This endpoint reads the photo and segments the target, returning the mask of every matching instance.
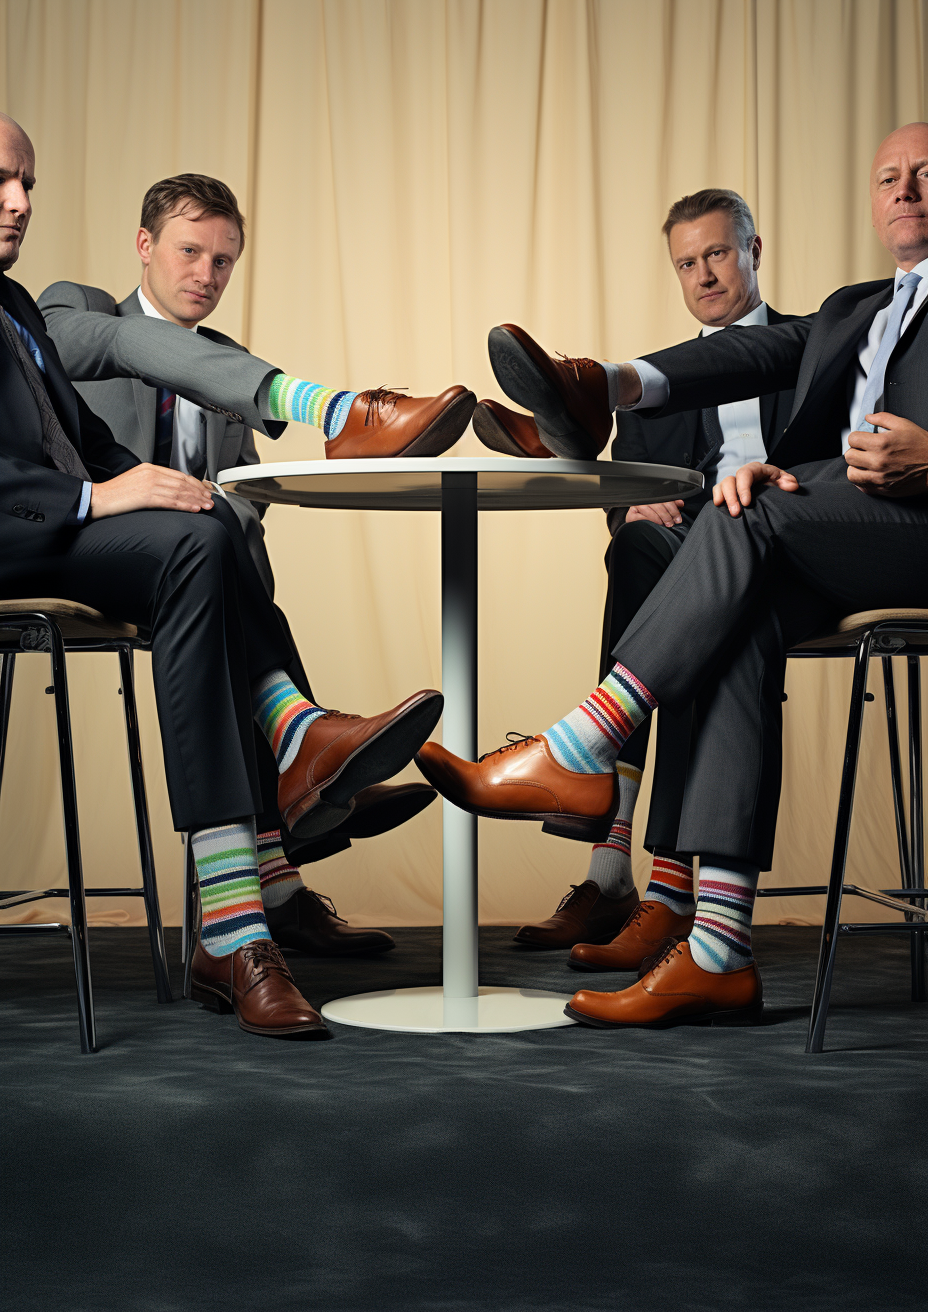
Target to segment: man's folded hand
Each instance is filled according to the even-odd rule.
[[[719,507],[726,506],[732,517],[740,516],[742,508],[752,505],[753,488],[772,485],[786,492],[796,492],[800,485],[794,475],[771,464],[752,462],[739,469],[735,475],[729,475],[713,487],[713,504]]]
[[[910,421],[885,412],[865,415],[867,422],[874,424],[880,431],[869,433],[854,431],[849,435],[849,448],[845,454],[849,480],[869,494],[892,497],[916,496],[928,493],[928,431]]]

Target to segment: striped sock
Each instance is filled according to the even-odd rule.
[[[556,760],[567,769],[581,773],[610,773],[614,768],[620,750],[632,731],[649,716],[657,703],[641,682],[620,664],[616,664],[603,681],[581,705],[543,734]]]
[[[283,670],[270,671],[252,687],[253,715],[274,753],[280,774],[284,772],[295,758],[307,728],[312,721],[325,713],[323,709],[316,706],[303,697]]]
[[[715,973],[728,972],[747,965],[753,960],[751,946],[751,920],[759,874],[759,866],[729,858],[701,857],[696,918],[689,939],[693,959],[702,969]]]
[[[587,878],[596,884],[605,896],[617,898],[626,896],[634,887],[631,860],[631,837],[633,816],[641,781],[642,771],[619,760],[614,768],[619,776],[619,805],[609,836],[604,843],[594,845]]]
[[[661,902],[681,917],[692,915],[695,909],[692,856],[660,849],[655,849],[650,878],[643,900]]]
[[[247,822],[232,823],[198,830],[189,834],[197,871],[202,911],[201,944],[210,955],[220,957],[228,955],[251,941],[271,938],[264,914],[257,866],[255,820],[251,817]]]
[[[288,421],[292,420],[312,425],[322,429],[327,439],[337,436],[344,426],[351,406],[358,393],[349,391],[329,389],[282,373],[277,373],[270,384],[269,405],[272,418]]]
[[[288,863],[282,847],[280,829],[257,835],[257,853],[261,895],[264,908],[278,908],[304,886],[299,870]]]

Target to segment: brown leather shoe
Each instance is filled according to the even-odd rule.
[[[352,840],[378,836],[400,826],[416,816],[434,801],[437,795],[436,790],[423,783],[409,783],[397,785],[380,784],[361,790],[353,799],[354,805],[350,814],[341,824],[315,839],[305,842],[297,842],[284,825],[281,832],[281,841],[285,855],[290,864],[297,866],[314,862],[350,848]]]
[[[596,971],[632,971],[640,968],[644,960],[657,952],[664,941],[670,938],[686,939],[692,927],[696,915],[680,916],[662,902],[646,900],[640,903],[616,937],[604,946],[597,945],[595,941],[578,941],[567,962],[572,968]]]
[[[616,928],[625,923],[638,904],[638,894],[634,889],[625,897],[617,899],[603,894],[595,882],[587,880],[578,886],[573,884],[550,918],[540,923],[522,926],[514,937],[514,941],[525,946],[538,949],[557,949],[570,948],[580,941],[607,942],[615,935]]]
[[[354,928],[338,915],[330,899],[303,887],[279,907],[264,909],[268,926],[276,944],[281,947],[295,950],[313,957],[343,957],[387,952],[395,947],[394,939],[383,930]]]
[[[313,720],[306,730],[295,760],[279,778],[278,805],[282,818],[296,840],[302,840],[327,831],[344,822],[353,809],[356,793],[393,776],[407,765],[435,727],[442,713],[443,695],[427,689],[412,696],[392,710],[370,718],[330,710]]]
[[[476,404],[476,395],[460,385],[454,385],[436,397],[409,397],[382,387],[359,393],[350,407],[347,420],[341,432],[325,443],[326,459],[434,456],[444,453],[460,438],[467,426]]]
[[[277,945],[266,940],[253,941],[224,957],[215,957],[206,952],[198,938],[191,966],[191,995],[193,999],[221,1012],[234,1011],[242,1029],[252,1033],[274,1037],[299,1036],[316,1039],[330,1037],[330,1033],[321,1017],[299,993]]]
[[[436,743],[429,742],[416,754],[416,762],[427,780],[460,809],[479,816],[504,819],[542,821],[544,832],[588,842],[603,842],[609,831],[618,803],[616,774],[583,774],[567,770],[555,760],[543,735],[519,740],[487,754],[474,763],[458,758]]]
[[[763,1008],[762,981],[755,962],[731,972],[717,974],[703,970],[692,959],[689,943],[676,944],[643,979],[619,992],[578,991],[565,1009],[565,1014],[583,1024],[598,1027],[661,1027],[682,1023],[754,1024],[760,1020]]]
[[[568,458],[594,460],[604,448],[612,431],[613,417],[608,404],[608,385],[605,371],[600,363],[588,358],[551,357],[523,330],[514,324],[504,324],[491,330],[488,343],[491,364],[496,378],[506,395],[532,412],[539,432],[544,434],[544,443],[555,455]]]
[[[493,400],[488,399],[479,401],[473,413],[473,429],[480,441],[487,447],[511,456],[534,458],[551,458],[554,454],[542,442],[535,420],[531,416],[517,412]]]

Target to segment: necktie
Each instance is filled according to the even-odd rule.
[[[157,394],[156,436],[154,459],[154,463],[169,468],[171,464],[173,441],[174,414],[176,399],[176,394],[165,388],[158,387]]]
[[[0,334],[16,360],[39,410],[42,430],[43,451],[57,469],[87,481],[92,481],[75,447],[65,433],[50,401],[42,374],[6,312],[0,306]]]
[[[900,338],[903,321],[914,297],[916,288],[921,280],[921,275],[909,271],[900,281],[895,291],[888,323],[876,355],[870,368],[860,409],[857,416],[856,431],[875,432],[874,426],[864,420],[865,415],[879,410],[885,387],[885,374],[888,361]]]
[[[705,467],[706,478],[705,487],[708,488],[714,485],[714,475],[718,466],[721,449],[724,441],[717,407],[710,407],[702,410],[701,415],[704,435],[709,445],[710,450],[715,447],[715,453],[712,459],[714,464]]]

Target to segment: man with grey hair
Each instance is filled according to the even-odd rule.
[[[515,941],[533,948],[572,948],[569,963],[580,970],[636,970],[666,937],[689,933],[695,911],[692,851],[681,850],[678,833],[691,744],[693,710],[690,706],[680,716],[663,709],[658,718],[654,780],[644,847],[653,854],[651,880],[640,903],[632,875],[632,824],[649,742],[649,719],[625,743],[616,766],[621,785],[618,809],[607,838],[594,846],[586,880],[570,892],[546,922],[521,926]],[[735,403],[685,411],[666,417],[619,410],[611,455],[617,460],[688,466],[705,473],[705,490],[695,498],[608,511],[612,540],[605,556],[609,582],[604,618],[600,678],[612,667],[611,651],[679,551],[715,483],[750,460],[764,460],[774,452],[786,426],[795,393],[789,389]],[[757,277],[763,248],[749,206],[737,192],[712,188],[682,197],[671,206],[662,229],[687,308],[700,325],[699,338],[727,328],[791,322],[762,299]]]

